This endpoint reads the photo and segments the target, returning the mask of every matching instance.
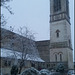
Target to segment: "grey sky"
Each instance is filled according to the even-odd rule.
[[[10,7],[11,5],[12,10],[14,13],[14,15],[10,15],[7,10],[3,9],[2,10],[2,11],[5,15],[8,23],[6,23],[8,24],[4,27],[8,29],[10,27],[8,26],[13,26],[15,28],[15,32],[17,32],[17,29],[21,26],[27,26],[29,30],[33,32],[34,34],[35,32],[35,39],[38,40],[45,40],[50,39],[50,29],[49,31],[50,27],[50,22],[49,24],[50,16],[49,18],[50,12],[50,4],[49,0],[12,0],[14,1],[10,2]],[[73,36],[74,30],[74,0],[69,0],[70,6],[69,4],[70,8],[70,12],[71,24],[72,38],[72,43],[74,43],[73,40],[74,42],[73,38],[74,40],[74,34]]]

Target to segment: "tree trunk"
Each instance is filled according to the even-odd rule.
[[[19,73],[20,75],[22,68],[22,66],[20,66]]]
[[[20,61],[19,73],[20,74],[22,69],[24,65],[24,60],[22,59],[21,63]]]

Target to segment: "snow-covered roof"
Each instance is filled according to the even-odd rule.
[[[1,57],[5,57],[14,58],[21,59],[21,57],[22,53],[17,51],[10,50],[3,48],[1,48]],[[40,57],[28,54],[26,54],[26,60],[29,60],[41,62],[46,62],[40,58]]]
[[[31,60],[41,62],[46,62],[40,58],[40,57],[32,55],[27,54],[26,56],[27,60]]]
[[[15,58],[17,55],[17,59],[21,59],[20,58],[21,53],[16,51],[9,50],[7,49],[1,48],[1,57],[6,57]],[[16,55],[16,56],[15,57],[15,55]]]

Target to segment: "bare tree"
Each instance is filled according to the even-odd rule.
[[[31,55],[34,56],[38,55],[38,52],[36,48],[34,40],[35,38],[34,39],[34,34],[30,33],[30,31],[26,28],[28,27],[20,27],[18,31],[19,31],[19,32],[22,37],[18,38],[20,39],[20,43],[21,47],[19,45],[19,47],[21,50],[22,56],[21,54],[21,59],[19,67],[19,74],[20,74],[23,67],[25,63],[25,60],[27,60],[27,55],[30,55],[31,58]],[[36,53],[36,51],[37,51],[37,52]]]
[[[32,33],[27,29],[27,27],[21,27],[18,29],[19,35],[18,34],[11,33],[6,36],[6,39],[8,37],[9,38],[10,37],[10,40],[7,40],[10,41],[10,47],[12,51],[11,53],[13,54],[13,56],[11,56],[11,59],[13,57],[15,58],[15,60],[14,63],[17,63],[19,68],[19,75],[21,73],[21,71],[24,65],[25,65],[25,61],[29,58],[29,59],[32,59],[34,57],[35,59],[38,56],[39,57],[39,54],[35,44],[35,41],[34,40],[35,40],[34,34]],[[10,27],[10,31],[13,31],[13,28],[12,27]],[[15,47],[17,47],[17,51],[15,50]],[[18,59],[20,59],[20,62],[18,62]],[[18,57],[20,57],[18,58]],[[13,65],[14,65],[14,64]]]
[[[11,56],[7,54],[9,58],[9,56],[11,57],[11,61],[13,57],[15,59],[14,63],[18,63],[17,64],[19,68],[19,73],[20,75],[21,71],[26,63],[25,61],[29,59],[27,58],[32,59],[33,59],[34,62],[34,59],[32,58],[38,58],[36,57],[40,58],[39,55],[38,51],[35,44],[35,39],[34,34],[30,32],[27,28],[28,27],[20,27],[18,30],[19,34],[17,34],[13,32],[8,32],[10,33],[3,35],[5,34],[1,35],[5,37],[3,42],[7,41],[6,42],[6,46],[9,42],[9,46],[11,47],[7,48],[11,50],[11,55],[13,56]],[[13,31],[13,29],[14,28],[10,27],[10,30]],[[20,59],[19,63],[18,60],[18,59]]]
[[[8,10],[12,15],[13,13],[11,10],[10,6],[6,4],[11,1],[13,0],[1,0],[0,8],[1,6]]]
[[[11,7],[8,5],[6,4],[11,1],[13,0],[1,0],[0,7],[1,9],[2,7],[8,10],[10,14],[15,14],[11,11]],[[5,18],[4,14],[0,14],[1,19],[0,17],[1,21],[0,22],[1,26],[7,25],[6,24],[7,22]]]

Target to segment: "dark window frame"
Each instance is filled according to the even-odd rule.
[[[4,66],[8,67],[6,66],[8,66],[7,60],[4,60]]]
[[[8,61],[8,66],[11,66],[11,61]]]
[[[54,11],[55,12],[56,12],[60,10],[61,10],[61,0],[54,0],[54,5],[53,3]]]
[[[57,54],[55,54],[55,60],[57,63]]]
[[[69,46],[71,46],[71,40],[69,38]]]
[[[70,1],[66,0],[66,12],[69,17],[69,2]]]
[[[59,32],[57,32],[57,37],[59,37]]]
[[[59,32],[61,31],[57,30],[56,31],[56,37],[59,38]]]
[[[60,54],[60,62],[62,62],[62,54]]]

